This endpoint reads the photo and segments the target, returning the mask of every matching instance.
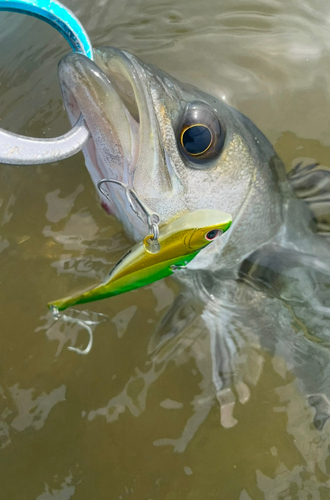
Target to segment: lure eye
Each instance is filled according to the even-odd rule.
[[[194,102],[188,104],[179,124],[177,137],[178,137],[178,145],[182,155],[186,159],[186,163],[188,167],[196,169],[205,169],[210,168],[213,164],[212,160],[216,159],[221,154],[225,139],[225,130],[224,126],[220,121],[215,111],[206,104],[199,102]]]
[[[220,232],[219,230],[212,230],[207,233],[206,232],[205,239],[208,241],[214,241],[212,240],[216,239]]]
[[[212,134],[210,130],[207,126],[200,124],[196,124],[182,129],[181,136],[181,145],[189,155],[193,156],[197,156],[201,155],[207,151],[210,147],[212,143]]]

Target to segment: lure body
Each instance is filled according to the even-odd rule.
[[[205,247],[217,236],[217,232],[224,232],[231,226],[231,216],[221,211],[205,209],[186,214],[161,228],[159,237],[160,251],[152,253],[148,248],[146,239],[136,244],[115,266],[105,282],[81,294],[51,302],[47,305],[54,311],[61,311],[73,305],[94,301],[123,293],[146,285],[170,275],[178,268],[184,267]],[[215,237],[208,239],[207,234]]]

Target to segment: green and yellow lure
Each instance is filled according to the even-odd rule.
[[[160,249],[154,252],[151,237],[147,237],[142,241],[133,246],[131,250],[124,255],[114,267],[105,282],[80,294],[50,302],[47,306],[54,312],[62,311],[73,305],[85,303],[117,295],[146,285],[170,275],[177,269],[186,266],[200,251],[214,240],[219,234],[224,232],[230,227],[232,220],[230,215],[220,211],[208,209],[204,209],[186,214],[160,228],[158,242]]]

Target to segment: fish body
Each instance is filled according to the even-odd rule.
[[[213,243],[202,248],[185,268],[175,273],[184,290],[167,316],[175,318],[187,302],[197,300],[203,307],[202,318],[210,334],[213,360],[213,379],[221,405],[233,407],[231,399],[227,397],[233,384],[244,381],[239,354],[248,346],[258,345],[256,338],[268,349],[284,357],[289,367],[296,376],[302,391],[313,403],[321,394],[326,400],[312,406],[322,408],[326,419],[330,413],[330,374],[321,366],[330,366],[329,343],[330,293],[330,248],[326,236],[330,234],[326,216],[329,212],[330,173],[315,166],[295,169],[288,180],[284,166],[267,139],[249,119],[222,101],[176,79],[120,49],[106,47],[95,50],[95,63],[81,55],[72,54],[63,59],[58,68],[64,100],[72,124],[82,113],[92,136],[84,150],[86,165],[96,186],[102,178],[116,179],[133,189],[144,203],[160,216],[161,224],[165,227],[179,217],[201,210],[216,210],[231,214],[233,221],[228,231]],[[122,189],[110,184],[107,191],[113,204],[102,198],[103,207],[120,220],[129,236],[138,243],[147,235],[147,227],[131,210]],[[176,332],[176,326],[166,321],[167,328]],[[187,325],[195,315],[186,316]]]

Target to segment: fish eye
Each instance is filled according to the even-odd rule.
[[[210,130],[207,126],[200,124],[195,124],[182,129],[181,134],[181,144],[185,151],[192,156],[196,156],[200,155],[204,153],[208,150],[212,143],[212,134]]]
[[[181,121],[178,132],[178,138],[179,148],[182,154],[187,161],[187,165],[192,168],[201,169],[209,168],[211,160],[219,156],[223,148],[225,137],[225,128],[212,109],[203,103],[195,102],[188,105]]]
[[[219,235],[220,231],[218,230],[213,230],[209,231],[209,232],[205,234],[205,239],[208,241],[212,241]]]

